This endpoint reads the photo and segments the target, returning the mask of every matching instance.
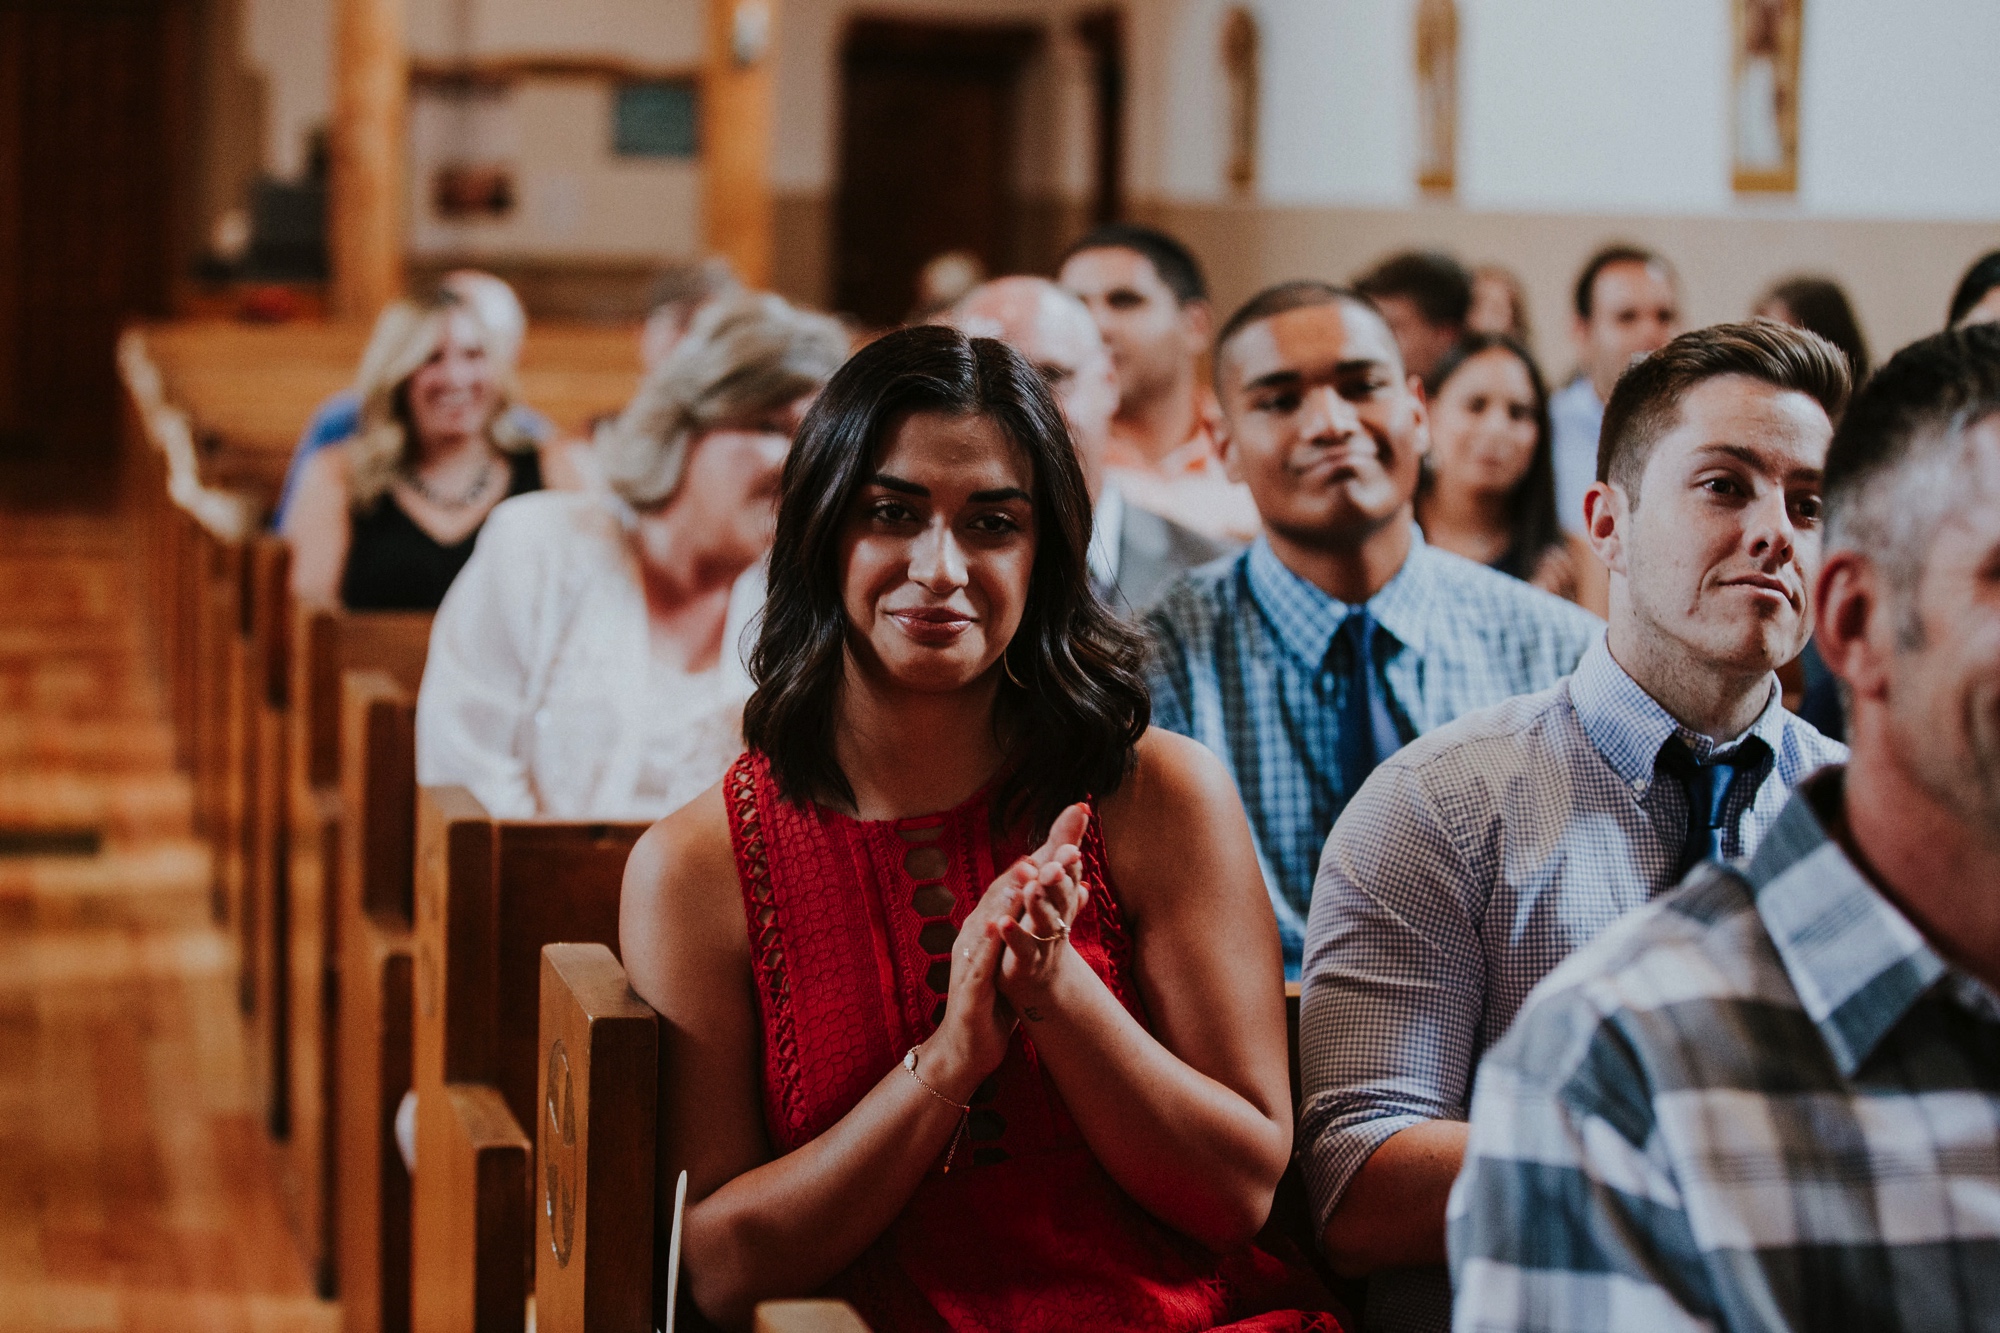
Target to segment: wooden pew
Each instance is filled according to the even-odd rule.
[[[330,1123],[338,1078],[334,1021],[338,1006],[339,912],[334,883],[341,862],[346,811],[342,798],[342,677],[349,671],[385,672],[414,695],[427,653],[431,616],[412,612],[347,612],[320,606],[293,608],[283,749],[285,804],[283,870],[269,885],[270,899],[257,905],[269,927],[259,930],[260,949],[269,947],[268,964],[259,968],[259,992],[270,1026],[257,1025],[274,1074],[269,1083],[274,1124],[285,1141],[282,1180],[306,1256],[325,1292],[335,1289],[333,1183],[338,1169]]]
[[[657,1158],[660,1017],[633,991],[618,959],[601,943],[550,943],[543,951],[539,995],[542,1068],[536,1125],[542,1172],[536,1177],[537,1217],[535,1283],[538,1333],[647,1333],[665,1295],[656,1289],[656,1229],[670,1214],[671,1198],[661,1198]],[[1274,1201],[1271,1230],[1290,1239],[1322,1269],[1302,1180],[1295,1166],[1286,1172]],[[1287,983],[1287,1022],[1294,1104],[1299,1100],[1298,983]],[[1333,1290],[1358,1310],[1354,1284],[1340,1283]]]
[[[534,1230],[531,1158],[539,1072],[537,979],[543,944],[577,938],[615,946],[619,895],[625,859],[647,824],[493,820],[463,788],[439,788],[420,791],[415,926],[417,1165],[413,1195],[412,1316],[417,1333],[512,1331],[523,1328]]]
[[[354,671],[342,677],[340,799],[349,824],[340,845],[336,1073],[331,1092],[334,1262],[346,1333],[407,1333],[410,1317],[410,1181],[394,1139],[394,1121],[399,1102],[413,1084],[412,928],[416,801],[414,726],[416,692],[383,671]]]

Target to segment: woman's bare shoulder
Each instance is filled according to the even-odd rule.
[[[1234,783],[1223,764],[1207,748],[1190,738],[1155,727],[1149,728],[1135,747],[1133,767],[1117,791],[1100,803],[1108,835],[1113,823],[1131,823],[1153,829],[1170,830],[1179,819],[1216,811],[1241,813]]]
[[[1230,774],[1212,753],[1190,738],[1151,728],[1136,746],[1133,770],[1116,792],[1098,804],[1107,857],[1124,901],[1138,914],[1157,893],[1173,893],[1188,879],[1241,878],[1245,868],[1255,879],[1256,860],[1247,820]]]
[[[669,953],[677,959],[747,955],[747,931],[722,784],[718,783],[677,811],[652,825],[634,845],[624,872],[621,905],[621,942],[630,972],[657,975],[667,967]]]

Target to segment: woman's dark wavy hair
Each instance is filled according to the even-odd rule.
[[[1134,747],[1149,723],[1150,703],[1142,675],[1143,641],[1102,603],[1090,584],[1085,561],[1092,521],[1088,494],[1066,422],[1040,375],[1006,344],[934,325],[895,331],[861,349],[834,375],[799,428],[783,473],[765,609],[750,672],[757,688],[744,709],[745,742],[767,758],[780,789],[790,801],[853,800],[851,785],[835,760],[834,735],[850,627],[843,605],[841,539],[892,430],[912,412],[983,416],[993,421],[1030,458],[1036,547],[1022,620],[1004,662],[1021,684],[1002,674],[994,723],[1009,760],[995,795],[996,820],[1040,830],[1069,802],[1114,791],[1131,767]]]
[[[1507,499],[1512,541],[1493,568],[1522,580],[1531,580],[1546,551],[1564,540],[1556,502],[1549,398],[1544,379],[1531,353],[1520,342],[1504,334],[1480,333],[1466,335],[1440,359],[1426,382],[1427,397],[1432,401],[1453,375],[1472,358],[1490,350],[1501,349],[1516,357],[1527,370],[1534,397],[1537,440],[1530,466]],[[1435,483],[1428,466],[1419,484],[1422,491]]]

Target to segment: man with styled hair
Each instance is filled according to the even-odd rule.
[[[1215,447],[1215,405],[1199,369],[1213,326],[1206,277],[1191,250],[1156,227],[1118,222],[1097,227],[1073,244],[1061,262],[1058,282],[1086,305],[1110,353],[1120,393],[1105,458],[1107,474],[1130,502],[1219,541],[1238,546],[1256,534],[1256,513],[1247,491],[1229,481]]]
[[[1621,921],[1551,974],[1480,1068],[1464,1168],[1449,1201],[1450,1246],[1459,1330],[2000,1329],[2000,328],[1971,328],[1913,343],[1876,372],[1844,416],[1826,460],[1827,551],[1815,596],[1817,643],[1848,698],[1852,758],[1805,780],[1746,863],[1703,866],[1672,894]]]
[[[1231,478],[1247,484],[1260,516],[1262,533],[1245,553],[1196,569],[1168,593],[1148,619],[1155,643],[1151,680],[1154,724],[1199,739],[1226,762],[1246,806],[1280,928],[1288,975],[1297,976],[1315,866],[1334,818],[1374,767],[1408,741],[1472,709],[1551,684],[1573,668],[1602,628],[1590,614],[1515,579],[1423,543],[1412,506],[1428,434],[1421,384],[1406,372],[1387,322],[1361,296],[1329,284],[1301,280],[1266,289],[1231,316],[1218,337],[1213,368],[1222,408],[1221,450]]]
[[[1303,1084],[1299,1153],[1330,1259],[1348,1274],[1371,1274],[1368,1327],[1406,1333],[1447,1328],[1451,1303],[1443,1265],[1445,1199],[1462,1157],[1473,1071],[1533,986],[1569,953],[1709,857],[1747,854],[1776,819],[1794,783],[1845,751],[1784,709],[1775,671],[1798,654],[1810,632],[1809,591],[1819,563],[1820,469],[1850,381],[1842,353],[1817,336],[1766,320],[1686,333],[1620,379],[1606,413],[1597,480],[1584,500],[1594,549],[1611,571],[1609,631],[1564,682],[1457,719],[1383,763],[1338,820],[1320,864],[1307,935],[1301,1029]]]

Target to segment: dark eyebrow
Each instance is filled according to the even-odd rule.
[[[926,498],[930,495],[928,488],[919,484],[884,473],[876,473],[871,479],[871,484],[899,493]]]
[[[970,502],[980,504],[999,503],[1016,500],[1032,504],[1032,497],[1027,491],[1017,487],[1006,487],[975,492],[968,497]],[[872,484],[888,490],[917,497],[928,498],[931,493],[927,487],[886,473],[877,473],[870,479]]]
[[[1271,372],[1247,383],[1244,387],[1245,391],[1254,391],[1262,388],[1294,385],[1304,381],[1305,375],[1302,371],[1287,368]],[[1357,358],[1336,363],[1332,372],[1336,377],[1388,366],[1387,362],[1377,358]]]
[[[1698,454],[1718,454],[1733,458],[1751,467],[1762,470],[1766,467],[1765,457],[1755,450],[1747,446],[1719,442],[1701,446]],[[1802,476],[1818,482],[1823,476],[1823,470],[1819,468],[1800,468],[1791,470],[1788,476]]]

